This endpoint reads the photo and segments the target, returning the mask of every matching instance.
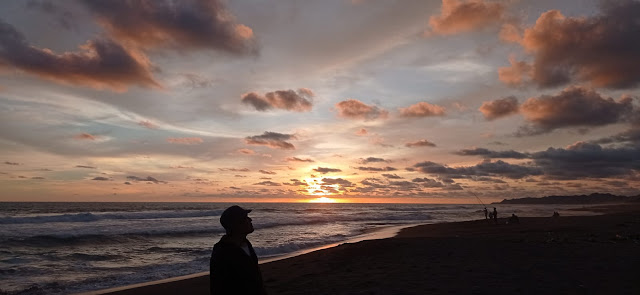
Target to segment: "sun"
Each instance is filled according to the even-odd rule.
[[[320,197],[313,199],[307,201],[310,203],[337,203],[338,201],[338,200],[326,197]]]

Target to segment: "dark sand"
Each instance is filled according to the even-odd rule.
[[[506,225],[503,218],[498,225],[490,224],[483,220],[420,226],[404,229],[397,237],[343,245],[261,265],[263,274],[269,294],[525,294],[640,294],[640,207],[624,205],[608,215],[552,218],[520,218],[520,224]],[[193,278],[109,293],[113,295],[138,294],[208,294],[208,276]]]

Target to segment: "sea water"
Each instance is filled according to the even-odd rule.
[[[208,271],[212,245],[225,233],[219,222],[220,213],[232,204],[222,203],[17,203],[0,203],[0,294],[67,294],[115,287]],[[340,243],[379,229],[391,226],[460,221],[484,218],[481,205],[381,204],[257,203],[239,204],[254,211],[250,213],[255,229],[249,238],[261,260],[289,254],[326,245]],[[500,205],[498,209],[504,218],[514,212],[520,216],[550,216],[554,210],[568,216],[571,206],[553,205]]]

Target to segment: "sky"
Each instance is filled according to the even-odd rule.
[[[511,1],[467,0],[330,0],[322,1],[212,0],[156,1],[30,0],[1,2],[0,13],[0,201],[159,201],[198,202],[292,202],[318,199],[350,202],[463,203],[488,202],[514,198],[606,192],[630,196],[640,192],[640,2],[627,0]]]

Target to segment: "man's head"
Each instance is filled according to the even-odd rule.
[[[240,235],[246,235],[254,231],[254,229],[248,214],[252,210],[247,210],[240,207],[240,206],[235,205],[226,209],[222,214],[220,218],[220,222],[225,229],[227,234]]]

